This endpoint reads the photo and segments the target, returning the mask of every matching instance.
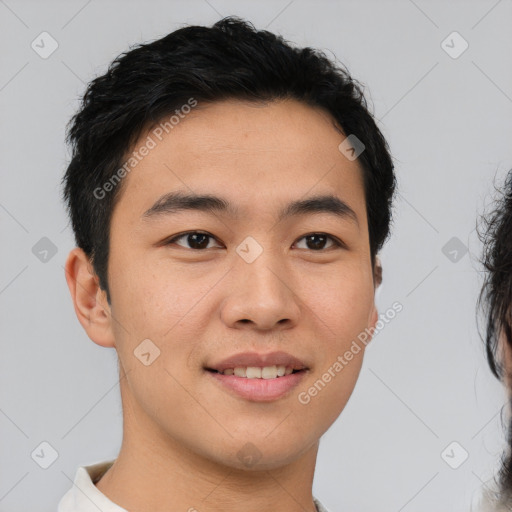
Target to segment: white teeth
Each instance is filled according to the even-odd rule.
[[[253,378],[261,378],[262,374],[262,369],[258,367],[247,367],[246,372],[246,378],[252,379]]]
[[[240,377],[246,377],[246,368],[242,367],[237,367],[235,368],[234,369],[234,375]]]
[[[273,366],[267,367],[263,367],[261,371],[261,376],[263,379],[267,379],[276,378],[278,374],[277,371],[277,366]]]
[[[219,373],[226,375],[234,375],[238,377],[243,377],[251,379],[257,378],[270,379],[280,377],[291,374],[293,372],[293,368],[282,365],[272,365],[274,366],[260,367],[238,367],[227,369]]]

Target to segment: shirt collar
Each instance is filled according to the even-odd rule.
[[[115,459],[101,462],[88,466],[80,466],[77,470],[72,488],[64,495],[59,503],[57,512],[127,512],[126,509],[122,508],[111,501],[94,485],[112,465]]]

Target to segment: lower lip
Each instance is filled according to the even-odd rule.
[[[226,375],[206,370],[205,371],[219,383],[230,391],[243,398],[248,400],[264,402],[267,401],[273,401],[283,397],[299,384],[306,374],[306,370],[301,371],[280,377],[269,379],[258,378],[252,379],[230,375]]]

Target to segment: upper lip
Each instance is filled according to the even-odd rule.
[[[261,367],[279,365],[290,367],[295,370],[308,369],[304,362],[292,355],[282,351],[277,351],[264,354],[260,354],[255,352],[246,352],[236,354],[216,363],[206,366],[206,369],[215,370],[221,372],[227,369],[239,367]]]

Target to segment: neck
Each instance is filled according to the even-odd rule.
[[[277,510],[284,512],[316,512],[312,495],[312,487],[318,447],[318,441],[303,451],[298,457],[278,465],[274,462],[249,469],[241,469],[227,460],[223,463],[191,449],[162,431],[133,400],[123,400],[123,440],[120,452],[115,462],[95,486],[113,502],[127,510],[139,512],[153,512],[159,510],[198,512],[232,512],[239,511],[242,503],[245,511],[254,512]]]

